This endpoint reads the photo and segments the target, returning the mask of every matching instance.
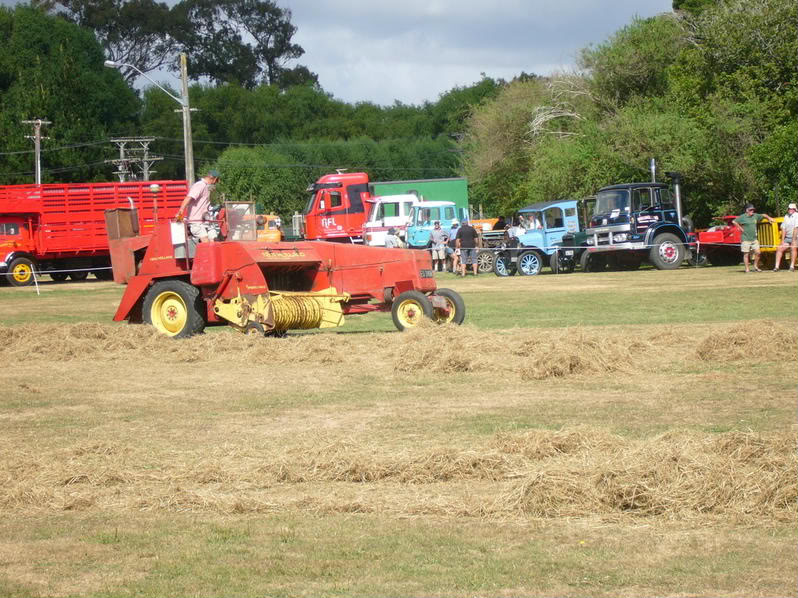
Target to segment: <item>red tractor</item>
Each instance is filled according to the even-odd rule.
[[[222,241],[196,244],[187,234],[186,223],[162,220],[156,222],[152,234],[140,235],[122,232],[133,230],[124,220],[133,217],[127,209],[107,212],[110,248],[115,282],[128,285],[113,320],[150,323],[166,335],[184,338],[200,332],[208,325],[228,325],[244,333],[281,336],[288,330],[342,326],[345,315],[390,310],[396,327],[401,330],[416,325],[424,318],[461,324],[465,316],[465,307],[461,296],[450,289],[436,289],[429,253],[423,251],[379,248],[337,243],[300,241],[278,243],[257,241],[256,220],[253,204],[234,203],[225,205],[227,237]]]

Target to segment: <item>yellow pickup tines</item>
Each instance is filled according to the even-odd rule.
[[[325,328],[342,326],[344,319],[340,302],[348,300],[348,295],[339,295],[333,287],[316,293],[289,293],[271,292],[270,297],[274,320],[274,327],[279,330]]]

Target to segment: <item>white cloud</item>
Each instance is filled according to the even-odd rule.
[[[545,74],[574,67],[579,50],[592,43],[599,43],[637,16],[646,17],[671,10],[671,0],[615,0],[608,2],[589,0],[568,0],[557,2],[542,0],[499,0],[493,3],[471,0],[406,0],[400,3],[369,0],[281,0],[280,5],[293,11],[292,21],[298,29],[295,39],[307,52],[299,61],[318,74],[323,88],[345,101],[371,101],[382,104],[434,101],[440,94],[457,85],[467,85],[479,80],[483,71],[487,76],[509,78],[521,72]]]

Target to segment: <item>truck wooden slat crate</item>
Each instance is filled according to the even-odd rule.
[[[64,280],[68,275],[75,279],[85,278],[91,268],[99,278],[110,278],[110,262],[105,219],[105,210],[136,208],[140,234],[151,234],[156,219],[173,217],[189,189],[186,181],[139,181],[127,182],[0,186],[0,271],[12,285],[21,286],[33,283],[33,270],[45,273],[52,271],[53,280]]]

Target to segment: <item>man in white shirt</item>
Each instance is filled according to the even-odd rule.
[[[787,248],[791,248],[791,258],[789,270],[795,271],[796,256],[798,253],[798,210],[795,203],[790,203],[788,207],[788,211],[781,225],[781,243],[778,248],[776,254],[774,271],[778,271],[782,257]]]
[[[186,214],[190,234],[201,242],[207,242],[215,238],[215,232],[204,218],[210,207],[210,196],[212,191],[219,179],[219,172],[212,169],[201,179],[192,185],[187,195],[183,201],[177,213],[176,218],[180,222]]]

